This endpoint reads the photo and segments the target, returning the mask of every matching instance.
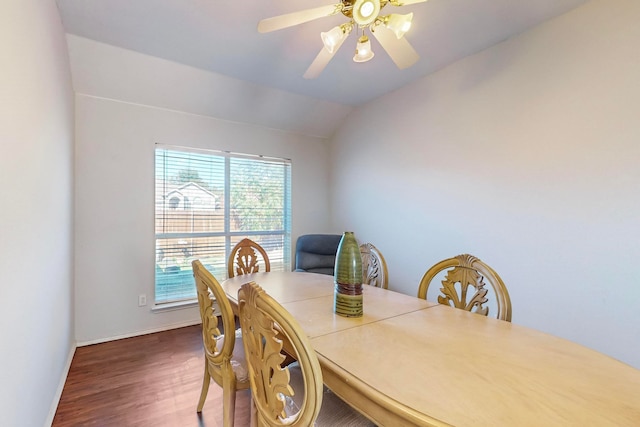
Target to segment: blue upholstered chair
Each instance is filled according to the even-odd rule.
[[[303,271],[330,275],[334,274],[335,257],[340,240],[342,236],[331,234],[308,234],[299,236],[296,243],[295,262],[295,271]]]

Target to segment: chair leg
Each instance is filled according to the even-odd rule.
[[[236,384],[234,380],[229,378],[227,375],[223,375],[223,427],[234,427],[235,415],[236,391]]]
[[[251,393],[250,402],[250,427],[258,427],[258,417],[256,404],[252,394]]]
[[[205,360],[205,367],[204,372],[203,383],[200,397],[197,409],[198,414],[202,411],[207,395],[210,383],[210,379],[211,379],[210,375],[208,371],[208,367],[206,357]]]

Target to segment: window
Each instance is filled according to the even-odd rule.
[[[227,257],[234,245],[246,236],[262,245],[269,257],[272,271],[290,270],[291,260],[290,214],[291,164],[289,160],[220,152],[157,146],[155,154],[155,230],[156,252],[155,275],[155,301],[157,305],[197,298],[190,262],[198,258],[220,281],[227,277]]]

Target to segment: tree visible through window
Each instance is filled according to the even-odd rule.
[[[271,264],[271,271],[290,270],[290,160],[265,157],[165,147],[157,147],[155,158],[155,228],[156,240],[155,303],[159,304],[197,298],[190,263],[197,258],[220,280],[225,279],[227,258],[230,251],[237,242],[246,237],[256,241],[267,251]]]

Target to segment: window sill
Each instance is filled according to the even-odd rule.
[[[168,303],[159,304],[155,304],[151,309],[151,313],[158,313],[177,310],[194,307],[198,307],[198,302],[196,298],[192,300],[187,300]]]

